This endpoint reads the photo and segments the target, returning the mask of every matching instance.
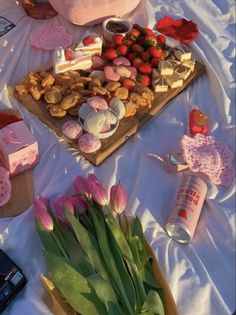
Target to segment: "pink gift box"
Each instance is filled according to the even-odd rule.
[[[4,165],[8,169],[10,176],[14,176],[34,166],[38,161],[38,144],[36,140],[24,122],[25,121],[19,121],[8,125],[0,130],[0,157]]]

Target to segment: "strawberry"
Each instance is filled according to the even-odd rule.
[[[126,45],[122,44],[123,45],[118,46],[117,50],[118,54],[122,56],[126,56],[128,52],[128,47]]]
[[[124,87],[128,89],[129,91],[134,89],[135,85],[135,81],[128,78],[125,78],[122,82],[122,87]]]
[[[150,75],[152,72],[153,68],[151,64],[149,63],[142,63],[144,64],[140,64],[138,67],[138,70],[140,73]]]
[[[114,34],[112,37],[113,44],[114,42],[116,45],[120,45],[123,44],[124,38],[125,37],[121,34]]]
[[[70,48],[66,48],[64,52],[65,56],[65,59],[68,60],[73,60],[74,58],[74,51]]]
[[[141,85],[146,86],[150,86],[151,84],[151,80],[150,76],[149,76],[145,74],[144,75],[140,74],[137,76],[137,80]]]
[[[136,68],[136,70],[139,66],[139,65],[143,63],[143,60],[140,58],[136,57],[132,62],[132,66]]]
[[[179,216],[185,219],[186,221],[187,219],[187,214],[185,209],[180,209],[178,212],[178,216]]]
[[[150,62],[153,67],[157,67],[160,61],[160,58],[153,57],[153,59],[152,57]]]
[[[89,36],[84,37],[82,41],[83,45],[86,46],[87,46],[94,43],[95,41],[93,36],[91,35],[87,35]]]
[[[132,46],[133,45],[133,41],[130,39],[126,38],[123,40],[123,44],[125,44],[127,46]]]
[[[132,51],[135,53],[141,53],[145,50],[144,49],[141,45],[137,44],[134,44],[132,47]]]
[[[114,48],[109,48],[105,51],[104,56],[107,60],[113,61],[117,56],[118,58],[118,53],[116,49]]]
[[[156,46],[157,42],[156,36],[154,35],[147,35],[145,38],[145,44],[149,46]]]
[[[166,37],[163,35],[158,35],[156,36],[157,40],[158,43],[162,43],[165,44],[166,42]]]
[[[207,117],[203,112],[198,109],[193,109],[190,113],[190,119],[189,123],[190,127],[190,132],[192,136],[193,136],[198,133],[205,135],[208,133],[208,129],[207,122],[208,118]]]
[[[131,30],[131,31],[126,34],[126,37],[131,40],[135,42],[140,35],[140,31],[138,29],[134,28]]]
[[[163,50],[154,46],[151,46],[148,50],[151,56],[153,57],[160,58],[163,54]]]
[[[147,36],[150,36],[148,35],[153,36],[151,35],[155,36],[155,33],[149,28],[144,28],[143,30],[143,34]]]
[[[147,51],[145,51],[141,53],[141,59],[146,62],[148,62],[151,56],[149,52]]]
[[[129,53],[127,57],[130,62],[132,63],[132,62],[136,57],[137,56],[136,53],[130,52],[132,53]]]

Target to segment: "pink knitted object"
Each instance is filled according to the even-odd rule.
[[[11,183],[9,179],[9,173],[4,167],[0,167],[0,207],[1,207],[8,203],[8,202],[11,198]]]
[[[30,42],[32,46],[46,50],[54,50],[57,48],[61,47],[65,49],[66,48],[70,45],[72,44],[72,37],[66,30],[63,25],[56,25],[44,24],[38,26],[35,33],[31,36]]]
[[[185,135],[181,138],[181,148],[182,154],[191,171],[195,172],[199,172],[203,173],[208,176],[211,181],[217,185],[230,186],[235,177],[235,171],[232,166],[233,156],[232,152],[227,145],[211,136],[205,136],[201,134],[196,134],[194,138],[191,138]]]

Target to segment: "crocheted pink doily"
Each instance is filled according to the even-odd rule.
[[[211,181],[216,185],[229,186],[234,179],[235,175],[235,171],[232,166],[233,154],[231,150],[222,142],[217,140],[211,136],[205,136],[201,134],[196,134],[194,138],[191,138],[185,135],[181,138],[181,148],[182,154],[191,171],[196,172],[201,172],[208,176]]]
[[[66,30],[63,25],[55,25],[45,24],[43,25],[39,25],[36,30],[36,31],[31,37],[30,42],[32,46],[46,50],[55,50],[56,48],[63,47],[64,49],[68,47],[68,46],[72,44],[72,37]]]

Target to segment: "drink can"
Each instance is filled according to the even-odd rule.
[[[184,175],[181,182],[180,188],[177,194],[172,211],[171,211],[166,228],[167,234],[173,239],[181,243],[189,243],[192,241],[193,237],[200,215],[202,208],[207,192],[207,186],[205,182],[199,177],[195,175]]]

